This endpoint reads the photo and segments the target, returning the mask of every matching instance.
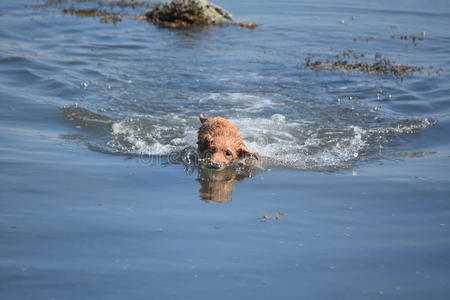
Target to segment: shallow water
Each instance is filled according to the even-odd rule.
[[[81,3],[68,1],[55,6],[37,8],[43,1],[0,3],[0,263],[0,295],[7,299],[80,298],[205,298],[218,297],[310,299],[337,298],[445,299],[449,297],[450,152],[449,45],[450,5],[445,1],[398,1],[361,3],[357,1],[308,3],[301,1],[216,1],[238,20],[262,24],[254,30],[234,26],[189,30],[163,29],[125,16],[120,23],[102,23],[100,18],[62,14],[63,7],[90,8],[99,5],[94,2]],[[250,150],[260,153],[261,160],[219,173],[206,172],[189,164],[201,113],[228,118],[235,123]],[[363,62],[372,62],[380,55],[396,63],[425,68],[403,79],[388,75],[305,70],[306,60],[325,60],[349,50],[364,55]],[[146,8],[123,8],[127,14],[140,14]],[[422,37],[414,41],[397,39],[401,35]]]

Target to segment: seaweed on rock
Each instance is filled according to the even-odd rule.
[[[204,0],[174,0],[167,3],[158,5],[152,10],[140,16],[140,19],[149,21],[155,24],[165,27],[182,27],[212,25],[221,25],[228,24],[233,21],[232,15],[227,11],[222,8]]]

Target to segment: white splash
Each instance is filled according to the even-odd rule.
[[[317,123],[300,119],[293,120],[281,114],[274,114],[268,117],[229,118],[237,127],[247,146],[252,151],[258,153],[261,158],[259,163],[262,168],[277,167],[284,167],[297,169],[320,170],[352,167],[359,160],[377,151],[397,136],[404,134],[410,134],[434,125],[435,121],[431,119],[419,119],[405,120],[379,127],[365,129],[358,126],[349,126],[342,128],[326,128]],[[174,113],[161,117],[150,116],[150,115],[116,121],[111,125],[110,140],[106,142],[106,147],[112,149],[113,153],[156,155],[167,155],[182,151],[188,147],[195,148],[198,128],[200,124],[197,116],[181,116]]]

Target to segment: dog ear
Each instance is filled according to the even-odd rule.
[[[205,114],[200,114],[199,118],[201,123],[203,124],[207,119],[204,115]]]
[[[259,160],[259,155],[257,153],[253,153],[249,151],[247,147],[243,144],[241,144],[237,152],[238,152],[238,154],[239,158],[252,157],[256,158],[255,159]]]

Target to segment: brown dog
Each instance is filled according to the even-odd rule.
[[[249,151],[245,145],[235,126],[228,120],[221,117],[207,118],[202,114],[200,114],[200,120],[202,124],[199,130],[197,143],[198,145],[198,149],[203,158],[208,159],[207,166],[212,168],[219,169],[224,167],[229,164],[234,160],[246,157],[252,157],[259,159],[258,155]]]

